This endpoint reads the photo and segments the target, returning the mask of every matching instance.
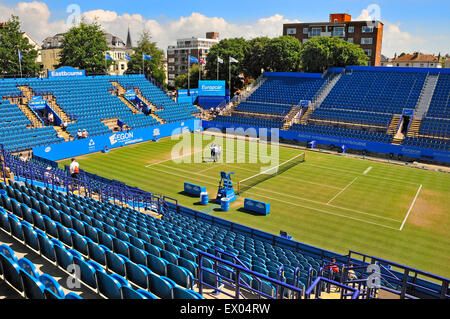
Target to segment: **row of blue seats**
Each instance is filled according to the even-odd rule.
[[[308,125],[294,124],[291,128],[291,130],[304,132],[332,136],[336,136],[344,138],[351,138],[356,139],[371,140],[376,142],[385,143],[390,143],[392,139],[392,136],[382,133],[370,131],[366,131],[335,127],[320,125]]]
[[[439,76],[430,104],[429,108],[427,112],[427,116],[434,117],[438,117],[443,118],[450,119],[450,89],[449,91],[450,83],[450,75],[441,73]]]
[[[88,242],[79,235],[75,229],[66,227],[58,222],[53,220],[47,215],[38,212],[22,205],[18,206],[15,200],[2,196],[2,205],[14,212],[18,216],[24,218],[23,224],[32,217],[33,224],[36,228],[36,237],[32,236],[22,238],[29,241],[30,247],[40,245],[44,250],[43,255],[64,269],[74,263],[81,267],[81,280],[93,289],[97,289],[104,296],[110,298],[122,298],[121,291],[124,286],[132,288],[127,279],[113,271],[121,265],[123,273],[129,281],[139,287],[151,290],[161,298],[173,298],[175,293],[190,294],[192,298],[199,298],[195,293],[184,289],[180,292],[175,292],[175,288],[180,287],[168,278],[156,274],[144,265],[136,263],[129,258],[127,247],[124,242],[116,239],[114,248],[110,249],[99,243],[100,233],[98,237],[86,237]],[[17,223],[12,226],[11,231],[20,237],[21,227]],[[53,239],[47,240],[43,237],[42,232]],[[114,273],[109,276],[103,267]],[[95,228],[91,227],[89,234],[92,235]],[[86,266],[85,258],[91,259]],[[121,285],[113,285],[117,280]],[[110,281],[106,286],[101,283]],[[71,249],[65,249],[66,245]]]
[[[446,151],[450,151],[450,140],[428,138],[422,137],[405,137],[404,142],[403,140],[403,145],[415,147],[425,148],[429,148]]]
[[[283,122],[274,120],[258,118],[239,116],[232,114],[232,116],[224,116],[220,115],[215,117],[215,121],[227,123],[234,125],[244,125],[257,128],[261,127],[266,128],[281,128]]]
[[[247,112],[254,113],[262,113],[273,114],[282,116],[288,114],[292,107],[291,105],[272,104],[268,103],[241,102],[235,109],[237,111]]]
[[[174,228],[166,228],[173,225],[173,223],[164,223],[163,227],[159,226],[164,222],[150,218],[144,219],[132,211],[122,209],[114,212],[115,215],[111,215],[113,211],[109,210],[107,204],[100,204],[94,201],[92,206],[105,213],[110,217],[101,220],[101,215],[94,214],[95,217],[112,226],[118,227],[122,230],[134,236],[144,240],[149,244],[141,245],[147,252],[156,254],[158,256],[163,257],[173,263],[180,263],[192,272],[195,277],[196,271],[196,262],[198,262],[196,254],[197,248],[211,253],[209,246],[213,244],[207,236],[208,225],[203,225],[197,229],[190,231],[191,227],[186,225],[186,221]],[[273,275],[273,268],[271,273],[271,267],[276,268],[284,264],[286,273],[286,278],[291,281],[295,268],[299,266],[306,271],[312,266],[308,263],[315,263],[314,267],[318,270],[319,264],[313,260],[304,258],[301,254],[294,255],[289,251],[290,255],[285,255],[284,251],[274,251],[271,246],[264,247],[258,241],[259,247],[253,247],[253,240],[250,246],[245,243],[245,250],[242,242],[236,241],[233,243],[235,234],[231,232],[222,233],[223,232],[217,230],[209,232],[214,238],[218,236],[219,241],[214,241],[214,245],[227,251],[236,253],[248,266],[251,269],[258,271],[257,267],[264,268],[260,272],[266,274]],[[77,201],[77,198],[72,197],[70,203]],[[81,208],[81,200],[76,205],[81,210]],[[126,222],[126,228],[121,226],[121,222]],[[138,240],[129,240],[133,243],[137,244]],[[36,208],[40,207],[37,203],[33,206]],[[180,237],[183,233],[186,237],[182,239]],[[125,217],[128,213],[131,214],[129,218]],[[64,200],[58,196],[59,202]],[[89,199],[81,199],[84,203]],[[63,211],[68,211],[63,205]],[[219,245],[223,242],[227,246]],[[210,262],[206,266],[211,267]],[[84,211],[88,212],[85,206]],[[114,221],[109,219],[114,217]],[[196,240],[196,244],[191,240]],[[128,222],[122,219],[125,218]],[[121,235],[121,238],[126,238]]]
[[[29,299],[82,299],[80,296],[72,292],[65,294],[61,286],[54,278],[47,274],[40,274],[35,265],[25,257],[18,259],[14,251],[8,246],[3,243],[0,247],[0,278],[6,282],[17,291],[22,296]],[[14,216],[8,216],[14,221]],[[4,229],[3,224],[1,224],[0,227]],[[0,214],[4,214],[3,210]]]
[[[322,108],[318,107],[312,114],[310,118],[313,119],[328,120],[342,122],[359,124],[363,124],[386,127],[388,127],[393,115],[381,113],[365,112],[337,109]]]

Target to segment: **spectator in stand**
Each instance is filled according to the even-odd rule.
[[[27,159],[21,152],[19,155],[19,159],[24,162],[28,161],[27,160]]]
[[[44,179],[45,183],[50,184],[51,184],[52,178],[51,168],[49,165],[46,169],[46,172],[44,174]]]
[[[67,130],[68,125],[67,121],[64,121],[61,125],[62,130],[65,131]]]
[[[332,280],[339,281],[336,279],[339,279],[339,272],[340,270],[336,263],[336,259],[332,257],[331,264],[325,267],[326,270],[330,270],[332,274]]]
[[[48,117],[49,125],[52,125],[53,127],[54,121],[54,116],[52,112],[48,112]]]
[[[88,138],[89,136],[87,131],[85,130],[87,129],[83,129],[82,136],[84,138]]]
[[[350,268],[347,272],[348,279],[352,281],[355,280],[359,279],[358,278],[355,272],[352,268],[354,267],[353,263],[350,263],[348,268]]]
[[[78,178],[79,170],[79,164],[74,157],[73,159],[72,157],[72,161],[69,168],[69,171],[72,178],[76,179]]]
[[[83,138],[83,134],[82,134],[81,130],[78,130],[77,134],[77,138],[79,139]]]

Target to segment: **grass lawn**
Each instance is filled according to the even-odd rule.
[[[148,191],[176,198],[180,204],[219,217],[278,235],[281,229],[288,232],[295,240],[346,255],[351,250],[383,258],[450,278],[450,174],[354,158],[284,147],[267,147],[262,144],[218,138],[215,143],[223,146],[223,160],[216,163],[209,161],[209,145],[212,139],[196,134],[186,134],[183,140],[164,139],[158,143],[148,142],[112,150],[108,154],[97,153],[76,158],[82,169],[109,178],[119,180]],[[182,194],[184,181],[207,187],[211,201],[216,197],[221,171],[234,172],[233,179],[234,184],[269,168],[268,160],[278,160],[279,165],[302,153],[306,153],[305,161],[245,191],[230,207],[230,211],[222,212],[217,205],[200,206],[198,199]],[[242,211],[244,197],[271,203],[271,213],[267,216],[257,216]],[[61,161],[60,166],[68,165],[70,161]],[[200,144],[194,144],[195,139],[201,140]],[[256,152],[258,157],[248,155]],[[180,144],[184,147],[180,153]]]

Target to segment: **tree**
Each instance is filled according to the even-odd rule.
[[[19,17],[12,15],[5,26],[0,28],[0,73],[7,74],[20,75],[19,49],[20,50],[22,58],[21,68],[22,66],[22,74],[26,76],[34,76],[39,72],[40,68],[39,64],[35,63],[38,53],[24,36],[20,29],[20,24]]]
[[[147,30],[143,30],[141,34],[136,48],[134,48],[135,53],[131,57],[132,61],[129,61],[128,66],[127,73],[137,73],[142,72],[143,62],[143,54],[152,56],[152,60],[144,60],[144,73],[149,74],[159,82],[163,85],[165,83],[166,75],[165,73],[163,60],[164,56],[164,52],[157,47],[156,43],[151,41],[151,35]]]
[[[300,55],[302,63],[302,69],[306,72],[317,73],[321,73],[325,70],[331,67],[344,67],[348,65],[358,65],[363,66],[367,65],[368,58],[362,49],[358,45],[344,41],[336,37],[331,38],[327,37],[314,37],[306,42],[304,45]]]
[[[243,72],[243,63],[248,44],[246,40],[242,38],[231,38],[222,40],[218,43],[212,46],[207,56],[205,69],[207,72],[207,79],[212,80],[217,80],[217,65],[219,64],[219,80],[225,80],[228,88],[229,82],[229,68],[231,65],[231,82],[232,92],[243,87],[243,79],[241,75]],[[239,63],[230,63],[228,59],[232,57],[239,61]],[[218,57],[222,59],[223,63],[218,63]]]
[[[113,62],[109,60],[105,61],[105,54],[108,48],[104,33],[97,21],[95,21],[91,24],[88,23],[83,19],[78,26],[74,26],[66,33],[64,35],[62,46],[62,50],[60,54],[60,62],[59,67],[68,66],[84,70],[88,73],[106,74],[109,67]]]
[[[255,79],[261,75],[261,71],[262,69],[266,70],[267,66],[267,57],[266,59],[267,47],[271,40],[267,37],[260,37],[249,40],[245,49],[245,55],[243,61],[243,71],[246,77],[249,77]]]
[[[197,64],[193,64],[190,68],[189,77],[190,84],[190,88],[196,88],[199,80],[199,72],[200,68]],[[188,89],[188,73],[177,76],[175,79],[175,86],[177,90],[182,89]]]
[[[270,40],[265,49],[264,60],[265,70],[272,72],[298,72],[300,68],[301,64],[301,52],[302,46],[299,40],[291,36],[282,36]]]

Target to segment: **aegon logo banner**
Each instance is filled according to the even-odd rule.
[[[133,139],[134,135],[134,133],[130,132],[129,133],[125,133],[115,134],[109,137],[111,145],[115,145],[116,143],[125,142],[129,141],[129,140]]]

